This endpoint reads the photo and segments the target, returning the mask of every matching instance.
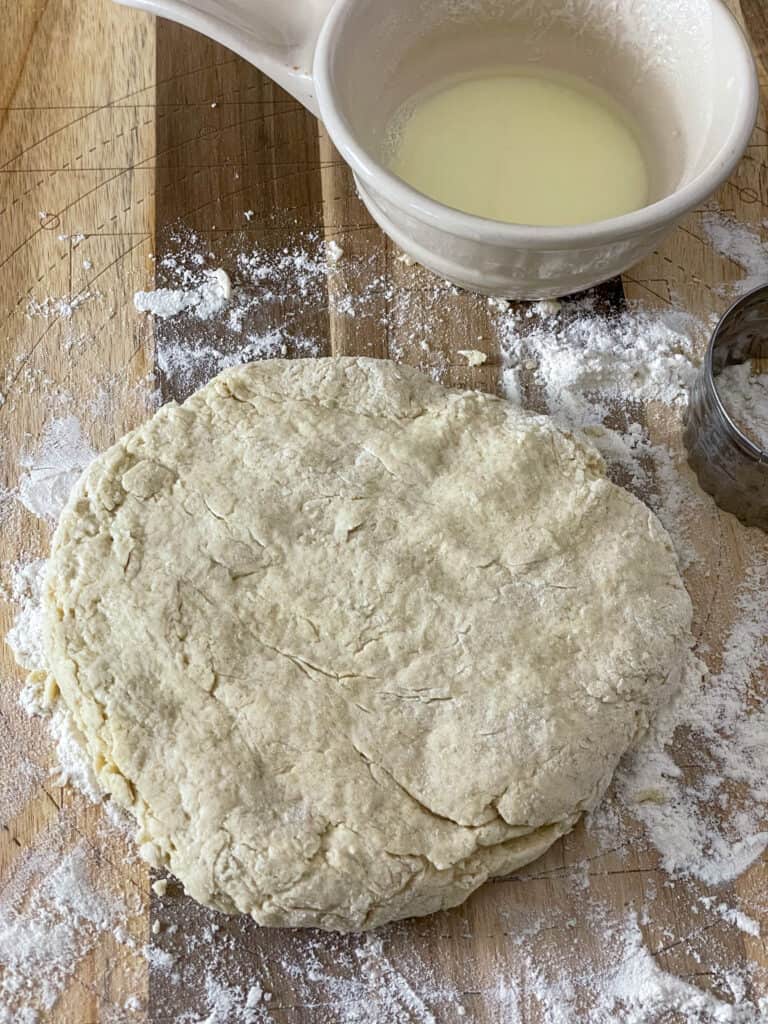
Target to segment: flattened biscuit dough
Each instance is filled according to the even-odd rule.
[[[645,725],[689,652],[691,608],[669,539],[651,511],[606,479],[599,454],[543,419],[482,394],[446,390],[410,369],[377,360],[340,358],[258,363],[226,371],[180,407],[170,404],[92,463],[76,489],[56,531],[46,590],[46,645],[50,669],[78,724],[102,786],[135,815],[144,852],[171,870],[198,901],[225,911],[250,913],[260,924],[356,930],[457,905],[488,878],[511,872],[541,854],[602,796],[618,760]]]

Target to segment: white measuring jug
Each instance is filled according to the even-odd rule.
[[[120,0],[205,33],[256,65],[324,121],[329,135],[353,171],[362,200],[380,227],[411,257],[456,285],[491,295],[520,299],[555,298],[596,284],[622,272],[655,249],[683,215],[696,208],[731,175],[746,147],[756,121],[759,91],[753,58],[739,26],[721,0],[193,0]],[[628,111],[636,125],[651,177],[651,201],[642,209],[608,220],[571,227],[544,227],[502,223],[455,210],[415,190],[388,170],[383,154],[390,119],[404,101],[445,76],[490,67],[531,65],[575,74],[608,91]]]

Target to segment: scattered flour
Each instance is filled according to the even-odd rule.
[[[667,1016],[673,1008],[678,1017],[687,1021],[710,1021],[719,1024],[759,1024],[768,1010],[768,1000],[761,1000],[759,1005],[741,1000],[729,1002],[662,970],[644,943],[640,928],[634,915],[630,915],[622,935],[619,967],[613,972],[606,972],[605,987],[598,996],[601,1005],[591,1018],[606,1024],[618,1019],[624,1024],[657,1024]],[[622,1012],[620,1017],[613,1016],[618,1011]]]
[[[700,897],[700,901],[709,911],[713,910],[722,918],[744,933],[758,939],[761,934],[761,928],[759,923],[738,908],[730,907],[724,902],[718,902],[712,897]]]
[[[229,367],[260,359],[284,357],[289,353],[288,343],[279,331],[274,331],[257,338],[253,338],[234,351],[208,344],[189,345],[180,340],[167,340],[158,346],[156,360],[158,368],[166,379],[173,381],[174,388],[185,392],[194,390],[201,379],[208,380]],[[293,338],[291,347],[295,355],[312,355],[317,353],[317,345],[309,340]]]
[[[710,674],[693,670],[676,700],[657,715],[651,732],[618,776],[617,788],[623,802],[643,824],[669,875],[688,875],[715,886],[740,876],[768,848],[768,776],[765,769],[768,746],[768,707],[755,700],[751,682],[768,663],[768,606],[764,600],[768,581],[768,560],[761,557],[748,569],[737,599],[737,616],[725,644],[720,670]],[[696,774],[684,770],[695,750]],[[654,799],[642,799],[649,792]],[[685,734],[689,743],[680,742]]]
[[[18,664],[30,671],[45,669],[42,633],[41,591],[46,563],[42,558],[28,563],[21,563],[14,568],[11,579],[11,596],[17,610],[13,626],[5,637],[6,642],[11,649]]]
[[[216,927],[206,927],[202,935],[208,953],[202,973],[199,959],[187,957],[186,953],[170,958],[161,969],[161,979],[168,987],[163,990],[171,1000],[193,991],[199,993],[204,1024],[249,1024],[283,1019],[280,1014],[298,1005],[313,1024],[439,1024],[462,1020],[466,1011],[456,987],[440,978],[440,972],[413,949],[405,964],[396,963],[387,950],[388,940],[381,935],[336,936],[312,932],[283,934],[279,952],[259,963],[244,964],[241,958],[230,959],[239,942],[248,941],[256,928],[246,923],[238,940]],[[200,1024],[200,1011],[183,1011],[177,1015],[177,1024]],[[282,977],[282,988],[289,1001],[281,1000],[268,985],[270,976]],[[257,965],[262,977],[253,978]]]
[[[534,1019],[549,1024],[674,1024],[685,1021],[694,1024],[764,1024],[768,1000],[747,998],[751,973],[717,969],[707,972],[718,991],[708,991],[660,968],[657,957],[665,952],[666,942],[656,952],[644,937],[637,912],[631,909],[620,923],[610,923],[610,909],[590,899],[582,911],[589,925],[597,928],[601,945],[611,952],[602,962],[596,951],[574,934],[573,949],[562,943],[550,945],[549,935],[553,930],[559,935],[570,926],[556,912],[534,923],[533,946],[525,944],[516,955],[517,969],[512,975],[509,963],[497,964],[498,982],[490,992],[482,993],[486,1018],[496,1024],[526,1024]],[[671,948],[682,945],[670,934]]]
[[[47,692],[46,665],[42,634],[43,620],[41,597],[46,567],[45,559],[16,564],[11,575],[11,597],[17,609],[13,625],[5,638],[17,662],[31,673],[20,695],[20,702],[29,715],[49,715],[49,730],[54,741],[58,766],[56,785],[71,784],[93,802],[98,803],[102,798],[93,770],[84,752],[81,739],[70,715],[61,704],[51,705]],[[26,472],[21,478],[18,490],[19,501],[32,513],[51,524],[55,523],[67,500],[72,487],[95,454],[83,436],[79,421],[71,416],[47,424],[36,454],[22,457],[21,463]]]
[[[25,507],[35,515],[55,522],[63,509],[72,487],[95,454],[83,433],[79,420],[72,415],[50,422],[45,428],[36,451],[21,458],[21,466],[25,471],[20,480],[17,497]]]
[[[55,319],[71,320],[80,307],[95,297],[91,291],[84,290],[74,295],[57,297],[53,296],[47,297],[41,301],[30,299],[27,306],[27,315],[32,318],[39,317],[46,320]]]
[[[689,314],[675,310],[655,312],[636,305],[620,312],[606,314],[597,309],[593,300],[588,298],[569,303],[555,322],[549,314],[531,319],[529,312],[510,311],[500,322],[502,353],[506,360],[505,385],[515,398],[519,397],[528,378],[532,387],[540,389],[549,412],[569,430],[600,425],[619,406],[629,401],[642,402],[658,401],[679,408],[687,402],[687,390],[696,373],[696,338],[702,328]]]
[[[14,624],[5,639],[18,663],[32,673],[20,694],[20,702],[29,715],[49,715],[49,730],[55,743],[58,769],[55,785],[71,784],[96,804],[102,801],[102,795],[92,768],[84,752],[83,741],[70,715],[61,704],[57,703],[52,706],[46,692],[45,657],[43,648],[41,594],[46,565],[44,559],[16,566],[12,579],[12,596],[18,609]]]
[[[755,373],[752,359],[740,364],[727,366],[715,380],[718,393],[726,410],[739,428],[764,451],[768,452],[768,373]]]
[[[268,1021],[270,1017],[261,1003],[261,986],[251,986],[248,990],[239,986],[229,986],[208,975],[205,984],[205,992],[208,1015],[200,1024],[255,1024],[262,1021]]]
[[[413,1019],[426,1024],[438,1024],[438,1018],[432,1012],[425,1001],[401,973],[391,963],[384,954],[383,940],[378,936],[368,936],[355,952],[364,984],[367,990],[367,1004],[379,1007],[378,1015],[382,1020]]]
[[[90,761],[85,752],[84,741],[71,716],[60,703],[52,709],[49,728],[56,745],[56,757],[58,765],[58,771],[53,781],[55,786],[71,785],[95,804],[103,802],[104,794],[100,788]]]
[[[0,762],[7,772],[12,765],[13,783],[0,786],[0,822],[9,823],[13,821],[46,778],[46,770],[29,756],[31,752],[20,742],[20,738],[15,733],[15,721],[4,715],[0,727]]]
[[[33,861],[22,864],[22,870],[36,874],[39,881],[25,905],[19,905],[19,894],[11,882],[0,900],[0,1024],[37,1024],[41,1019],[39,1014],[52,1009],[78,964],[96,946],[102,935],[112,931],[118,921],[125,917],[125,907],[114,893],[104,893],[94,882],[92,862],[86,843],[82,842],[63,855],[55,845],[37,853]],[[28,887],[20,886],[22,893]]]
[[[767,225],[751,225],[741,222],[726,214],[713,210],[701,215],[701,224],[706,238],[717,253],[729,260],[743,272],[742,278],[721,287],[722,292],[736,296],[744,295],[768,282],[768,245],[764,240],[759,228]]]

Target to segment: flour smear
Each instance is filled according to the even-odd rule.
[[[752,531],[749,563],[730,582],[738,615],[722,624],[721,650],[699,649],[682,688],[635,752],[620,766],[611,794],[586,824],[594,855],[569,863],[566,843],[560,868],[532,865],[512,884],[482,897],[483,919],[472,909],[417,925],[399,924],[367,937],[285,932],[277,953],[251,921],[214,914],[180,897],[175,883],[157,885],[152,895],[156,926],[146,947],[130,938],[128,897],[101,884],[95,849],[51,836],[23,856],[0,901],[0,1024],[39,1024],[84,958],[112,942],[150,967],[154,991],[177,1010],[174,1024],[254,1024],[287,1019],[294,1005],[303,1005],[315,1024],[445,1024],[482,1018],[492,1024],[678,1024],[757,1024],[768,1019],[768,977],[752,960],[733,958],[733,941],[759,942],[768,899],[744,902],[730,884],[762,856],[768,844],[765,685],[768,662],[768,542]],[[651,426],[654,416],[679,424],[711,324],[677,309],[654,310],[637,304],[607,312],[595,297],[523,307],[463,295],[404,260],[389,274],[378,260],[308,233],[275,248],[243,243],[226,264],[226,282],[200,237],[181,231],[157,262],[159,290],[137,294],[136,309],[155,319],[158,377],[146,381],[147,405],[162,391],[180,399],[225,367],[257,358],[318,356],[328,352],[328,337],[307,333],[308,318],[333,316],[336,331],[386,330],[393,359],[406,341],[432,379],[446,380],[452,365],[432,340],[471,303],[484,333],[466,339],[463,368],[500,351],[505,394],[512,401],[551,414],[564,429],[583,432],[600,448],[613,478],[642,496],[662,518],[688,571],[703,574],[701,523],[718,523],[677,447],[659,443]],[[21,458],[17,481],[0,507],[0,517],[21,509],[51,530],[77,477],[93,455],[76,408],[60,415],[60,398],[30,380],[47,425]],[[32,670],[44,669],[39,599],[45,564],[31,553],[9,569],[8,597],[17,617],[8,639],[20,663]],[[102,801],[75,728],[62,706],[48,707],[43,677],[34,676],[21,695],[28,712],[47,715],[59,765],[51,784],[71,782],[88,801]],[[739,225],[714,209],[702,218],[701,237],[735,268],[727,293],[739,294],[765,273],[764,227]],[[606,900],[602,884],[629,863],[621,854],[629,849],[644,872],[626,874],[624,908]],[[137,984],[105,1018],[120,1022],[141,1011],[145,993]],[[668,887],[690,909],[684,929],[669,914]],[[189,319],[210,325],[206,342],[188,343]],[[448,942],[458,943],[460,968],[449,968],[438,952]],[[54,299],[44,309],[67,318]],[[413,942],[413,929],[429,936],[426,944]]]
[[[87,842],[67,835],[67,821],[58,820],[55,828],[38,834],[26,853],[26,857],[5,881],[0,900],[0,1024],[42,1024],[53,1010],[80,963],[123,923],[127,922],[136,908],[129,908],[121,896],[104,885],[97,862]]]
[[[55,522],[62,511],[72,487],[95,454],[83,434],[79,420],[73,416],[51,420],[46,426],[36,450],[22,457],[21,464],[23,471],[18,488],[18,500],[34,515]]]

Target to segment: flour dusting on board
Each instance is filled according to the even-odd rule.
[[[77,966],[118,923],[127,919],[129,910],[117,894],[105,889],[97,877],[98,868],[85,840],[65,851],[57,836],[46,833],[7,883],[0,900],[0,1024],[39,1024],[44,1018],[40,1015],[52,1010]]]
[[[768,606],[764,600],[768,587],[768,561],[764,557],[748,568],[737,598],[737,617],[725,643],[720,671],[703,674],[695,672],[675,701],[659,713],[649,736],[618,778],[618,789],[628,808],[644,824],[647,834],[661,855],[663,867],[671,875],[689,875],[713,886],[733,880],[745,871],[768,848],[768,776],[765,769],[768,746],[768,711],[765,704],[766,693],[755,692],[750,683],[768,663]],[[694,736],[698,770],[696,779],[687,778],[682,765],[688,751],[674,740],[681,729]]]
[[[212,1024],[250,1024],[275,1021],[293,1005],[302,1006],[314,1024],[402,1024],[434,1024],[472,1019],[468,1012],[469,1000],[414,948],[406,958],[392,955],[392,937],[398,934],[397,926],[374,934],[341,936],[310,931],[281,933],[281,950],[266,957],[256,944],[259,928],[246,919],[226,919],[190,905],[184,919],[191,935],[206,945],[205,962],[188,955],[190,949],[177,932],[161,927],[157,939],[160,956],[154,951],[158,983],[169,1002],[179,1007],[175,1024],[198,1024],[201,1019]],[[198,994],[194,1009],[184,1010],[191,994]],[[245,961],[236,955],[242,947],[253,951]]]
[[[762,855],[768,843],[765,713],[753,683],[768,667],[768,549],[756,542],[756,554],[737,590],[738,617],[728,628],[721,658],[702,648],[709,670],[693,664],[678,699],[661,714],[638,751],[621,765],[610,796],[586,824],[597,850],[591,858],[569,863],[566,843],[561,867],[533,865],[496,900],[485,900],[483,926],[503,932],[511,946],[489,966],[480,919],[472,909],[420,925],[399,924],[367,937],[295,932],[281,940],[278,956],[252,921],[214,914],[182,898],[177,884],[159,885],[153,895],[153,935],[144,950],[129,937],[127,898],[99,885],[95,851],[82,843],[23,864],[13,894],[0,902],[0,1024],[38,1024],[33,1011],[19,1010],[38,972],[46,980],[29,1005],[43,1011],[53,1005],[79,961],[108,940],[133,951],[151,969],[154,991],[177,1009],[176,1024],[255,1024],[287,1019],[300,1004],[314,1024],[445,1024],[482,1019],[490,1024],[575,1024],[656,1024],[660,1022],[756,1024],[768,1018],[767,977],[753,962],[734,963],[733,935],[758,941],[765,904],[744,902],[727,886]],[[448,381],[501,352],[504,388],[509,399],[551,414],[565,429],[584,431],[603,453],[613,479],[640,494],[662,518],[686,567],[701,573],[700,524],[717,522],[679,452],[657,442],[647,412],[679,420],[710,325],[678,310],[655,311],[636,304],[608,312],[595,297],[522,307],[470,298],[404,260],[388,267],[378,255],[358,257],[347,238],[340,247],[310,232],[274,248],[242,241],[226,260],[211,255],[197,234],[179,231],[157,263],[158,290],[136,294],[136,307],[156,320],[157,378],[145,381],[149,406],[158,392],[181,400],[220,370],[252,359],[326,355],[330,336],[386,329],[390,356],[397,359],[404,341],[422,354],[421,366],[434,380]],[[46,390],[47,426],[19,465],[19,480],[8,487],[17,510],[54,524],[73,484],[93,455],[76,415],[62,413]],[[39,597],[44,562],[28,557],[12,568],[8,590],[18,618],[8,637],[21,664],[42,669]],[[741,292],[763,271],[764,247],[758,228],[745,228],[714,210],[702,221],[702,235],[731,260],[739,280],[730,289]],[[102,800],[72,721],[56,707],[49,718],[60,768],[49,784],[71,782],[90,800]],[[477,328],[464,345],[474,360],[443,353],[433,342],[445,325],[465,315],[469,302]],[[702,928],[682,931],[674,919],[663,919],[662,888],[670,885],[695,906]],[[629,847],[643,872],[625,874],[626,904],[622,912],[603,898],[602,886],[626,861],[611,861]],[[527,906],[522,885],[558,884],[558,903]],[[139,983],[105,1019],[128,1020],[144,1005]],[[39,680],[23,690],[29,712],[49,712]],[[461,978],[438,954],[448,941],[460,947]],[[189,344],[187,329],[192,320],[208,326],[206,341]],[[431,956],[410,939],[413,928],[423,929]],[[48,315],[69,316],[52,301]]]
[[[768,283],[768,242],[765,237],[767,222],[760,225],[749,225],[717,210],[712,210],[702,214],[701,223],[705,236],[716,252],[727,259],[740,273],[728,284],[724,284],[721,289],[723,293],[739,296]]]
[[[83,434],[79,420],[72,415],[61,419],[55,419],[47,424],[35,452],[24,456],[20,462],[25,472],[19,481],[18,498],[31,513],[55,522],[63,509],[72,487],[95,454]]]
[[[618,925],[607,923],[611,912],[596,901],[587,900],[586,915],[589,924],[597,927],[600,940],[611,949],[611,960],[601,968],[594,968],[594,954],[574,937],[575,961],[581,965],[575,970],[554,947],[550,950],[545,931],[569,925],[558,916],[532,935],[537,947],[534,951],[522,947],[519,954],[523,984],[504,974],[501,965],[499,982],[489,1001],[499,1012],[490,1016],[493,1021],[505,1024],[527,1024],[532,1020],[541,1020],[547,1024],[660,1024],[667,1021],[706,1022],[729,1024],[758,1024],[768,1003],[757,1004],[747,999],[744,979],[737,970],[716,979],[718,991],[708,991],[661,968],[652,949],[648,949],[637,913],[632,909]]]
[[[12,651],[17,662],[21,667],[30,671],[45,670],[45,660],[43,646],[41,594],[46,563],[44,559],[37,559],[27,563],[22,562],[13,567],[11,577],[11,596],[16,608],[16,616],[12,627],[5,637],[6,642]]]
[[[33,318],[40,317],[46,320],[57,319],[71,320],[80,307],[95,297],[88,289],[71,296],[49,296],[40,301],[30,299],[27,308],[27,315]]]

